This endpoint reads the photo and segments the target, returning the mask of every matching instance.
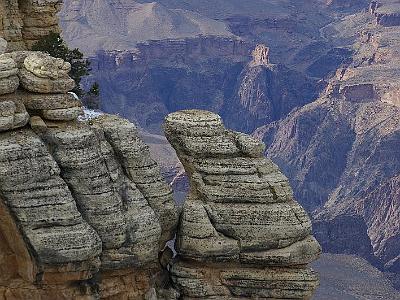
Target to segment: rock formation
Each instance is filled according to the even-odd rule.
[[[226,104],[221,111],[221,115],[226,123],[227,127],[244,132],[251,132],[263,124],[269,123],[279,119],[286,115],[297,106],[301,106],[311,101],[317,97],[319,90],[324,86],[316,80],[288,68],[282,64],[272,64],[270,61],[270,49],[266,46],[262,44],[256,46],[252,53],[252,59],[243,69],[239,75],[233,91],[232,99],[226,99]]]
[[[381,25],[385,27],[400,26],[400,9],[396,0],[386,0],[384,1],[372,1],[370,4],[369,10],[372,15],[374,15],[376,22],[376,24]]]
[[[9,50],[21,50],[29,48],[42,37],[47,35],[51,32],[60,32],[57,14],[61,8],[62,0],[0,0],[0,36],[4,37],[9,43]]]
[[[53,58],[43,53],[25,51],[0,54],[0,271],[0,299],[145,299],[157,299],[158,292],[160,299],[176,299],[175,291],[162,288],[168,286],[168,275],[160,264],[159,255],[164,265],[168,264],[169,250],[165,250],[166,242],[173,238],[178,216],[170,188],[162,179],[157,165],[150,157],[148,148],[140,139],[134,125],[119,117],[106,115],[89,121],[76,120],[83,112],[80,102],[67,92],[74,87],[74,82],[68,75],[70,65],[62,60]]]
[[[291,189],[286,178],[272,161],[263,157],[264,145],[249,136],[225,129],[219,116],[208,111],[188,110],[170,114],[165,120],[165,133],[185,168],[190,181],[190,191],[184,204],[178,231],[176,247],[178,256],[171,269],[173,281],[185,299],[199,298],[212,299],[288,299],[309,299],[318,284],[318,275],[306,266],[318,257],[320,250],[319,243],[311,236],[311,223],[306,213],[294,200]]]
[[[327,6],[330,6],[341,9],[355,8],[366,7],[368,6],[368,0],[325,0]]]
[[[282,65],[269,63],[268,47],[260,44],[256,49],[248,43],[229,38],[198,37],[200,38],[175,41],[154,41],[144,44],[139,44],[137,51],[114,51],[110,52],[100,51],[91,59],[92,75],[89,80],[99,82],[102,87],[101,108],[110,113],[119,113],[123,116],[136,122],[147,131],[159,134],[165,116],[170,112],[186,109],[201,109],[213,111],[221,116],[228,127],[244,132],[250,132],[267,122],[274,121],[289,113],[294,107],[310,102],[317,96],[323,85],[316,80]],[[254,57],[250,56],[253,49]]]
[[[253,66],[263,65],[267,65],[270,63],[269,60],[269,53],[270,49],[266,46],[262,44],[260,44],[256,46],[255,50],[252,51],[253,60],[250,64]]]

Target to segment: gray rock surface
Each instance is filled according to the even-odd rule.
[[[172,273],[175,284],[185,297],[221,297],[221,299],[252,298],[288,298],[305,299],[310,297],[318,283],[318,276],[305,266],[317,258],[321,251],[318,242],[311,236],[311,222],[304,210],[294,201],[293,194],[286,177],[280,172],[277,166],[263,156],[264,145],[248,136],[225,129],[219,116],[208,111],[188,110],[169,114],[164,125],[166,137],[174,148],[188,175],[190,182],[190,191],[183,208],[177,239],[178,262],[173,265]],[[205,273],[216,274],[210,277]]]
[[[6,57],[0,56],[0,95],[12,93],[16,91],[19,85],[19,81],[17,76],[18,72],[17,66],[14,60]]]
[[[0,96],[0,132],[8,130],[25,126],[28,122],[29,116],[22,102],[12,96],[2,95],[4,96]]]
[[[4,53],[6,51],[7,47],[7,42],[4,38],[0,38],[0,55]]]
[[[151,158],[147,146],[142,142],[134,125],[116,116],[105,115],[86,121],[76,120],[82,112],[81,102],[68,93],[75,83],[67,75],[70,65],[41,53],[19,52],[1,55],[0,61],[0,81],[7,77],[1,75],[10,69],[17,82],[12,94],[8,93],[0,96],[0,262],[2,273],[0,277],[0,298],[7,294],[6,298],[17,299],[63,299],[81,299],[127,297],[131,299],[143,299],[153,290],[157,293],[169,295],[169,299],[176,299],[176,293],[168,288],[168,279],[165,269],[171,257],[163,253],[167,241],[173,238],[178,218],[178,212],[173,201],[171,188],[162,180],[158,166]],[[15,73],[19,75],[23,89],[18,89],[18,78]],[[159,263],[159,256],[163,258],[163,268]],[[86,289],[78,288],[83,285],[92,286]]]

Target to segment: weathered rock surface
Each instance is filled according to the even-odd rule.
[[[0,95],[12,93],[16,91],[19,85],[19,80],[17,74],[18,74],[18,70],[16,62],[12,59],[0,54]]]
[[[139,139],[136,127],[127,121],[113,116],[104,115],[94,120],[80,122],[76,120],[82,112],[81,103],[67,92],[74,87],[74,81],[67,76],[70,66],[61,60],[52,58],[42,53],[26,52],[9,53],[0,56],[0,74],[5,70],[11,70],[21,78],[21,86],[17,91],[19,80],[13,90],[0,96],[0,268],[0,299],[158,299],[176,299],[177,295],[173,290],[168,290],[169,279],[164,269],[169,261],[169,255],[163,255],[166,242],[174,237],[178,216],[169,187],[162,179],[156,163],[150,158],[148,147]],[[159,256],[163,258],[163,267],[159,261]]]
[[[89,289],[84,293],[73,286],[85,284],[89,286],[95,284],[100,286],[100,299],[120,296],[140,299],[150,288],[150,280],[161,270],[158,266],[158,251],[163,249],[162,233],[164,239],[170,238],[176,219],[176,211],[162,212],[167,215],[169,228],[162,231],[159,220],[162,216],[154,211],[135,183],[126,176],[111,144],[113,140],[110,137],[108,142],[102,129],[102,120],[91,127],[85,124],[67,124],[49,127],[40,137],[27,128],[19,131],[9,131],[1,135],[1,194],[10,218],[14,217],[24,239],[24,251],[29,252],[30,260],[25,262],[23,257],[18,257],[22,266],[12,264],[6,272],[23,272],[24,277],[17,276],[5,282],[1,280],[0,291],[9,293],[19,299],[26,299],[24,292],[24,285],[31,285],[30,289],[38,299],[47,299],[46,293],[54,299],[74,299],[95,296],[94,292]],[[111,290],[109,284],[120,280],[126,283],[124,288],[113,285]],[[63,286],[67,293],[55,290],[54,284]],[[97,273],[102,276],[102,280],[96,283],[92,282]],[[11,236],[19,232],[14,230],[5,233]],[[135,166],[138,173],[147,169]],[[15,243],[9,239],[8,245],[15,248]],[[43,283],[44,287],[35,286],[36,283]],[[29,269],[24,266],[28,263],[32,264]],[[135,141],[131,141],[131,146],[135,146]],[[121,149],[114,145],[116,151]],[[54,150],[49,153],[48,147]],[[122,127],[115,127],[122,131]]]
[[[7,42],[4,38],[0,38],[0,54],[2,54],[6,51],[7,47]]]
[[[19,69],[19,77],[23,88],[31,92],[40,93],[65,93],[72,90],[75,86],[75,81],[68,76],[71,67],[70,64],[65,62],[61,59],[53,58],[43,53],[32,52],[27,55],[24,61],[24,65]]]
[[[8,99],[4,96],[0,96],[0,132],[25,126],[29,120],[29,116],[22,102],[14,98]]]
[[[39,52],[32,52],[24,61],[24,66],[28,71],[41,78],[45,78],[56,79],[64,77],[67,77],[71,69],[70,63],[66,62],[59,58],[54,58],[49,55],[45,53]]]
[[[57,14],[61,8],[62,0],[28,0],[24,1],[14,0],[1,0],[0,3],[0,26],[0,35],[9,42],[8,50],[21,50],[28,49],[37,41],[51,32],[60,32]]]
[[[30,111],[32,115],[39,115],[47,120],[62,121],[72,121],[77,119],[83,112],[80,101],[75,100],[73,95],[66,93],[74,88],[75,84],[74,80],[69,77],[70,64],[65,62],[61,59],[52,58],[47,54],[39,52],[21,51],[12,52],[0,55],[0,86],[3,82],[3,89],[0,93],[5,95],[0,98],[11,99],[16,103],[22,103],[19,107],[23,107],[22,112],[26,109]],[[1,78],[2,74],[10,77]],[[20,83],[22,89],[17,90]]]
[[[321,248],[311,234],[311,222],[304,210],[294,200],[291,189],[286,178],[271,161],[263,157],[264,145],[246,135],[225,129],[219,116],[208,111],[188,110],[170,114],[166,119],[164,127],[167,138],[175,149],[188,174],[190,182],[190,191],[184,204],[177,237],[178,258],[172,269],[173,281],[185,299],[197,298],[242,299],[257,297],[261,299],[278,298],[309,299],[318,284],[318,276],[305,266],[317,258]]]

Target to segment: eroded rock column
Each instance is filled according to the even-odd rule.
[[[305,211],[295,200],[287,179],[272,161],[263,157],[264,145],[249,136],[225,129],[218,115],[206,111],[188,110],[170,114],[165,120],[165,134],[176,151],[190,179],[190,191],[183,208],[176,244],[178,256],[171,270],[174,283],[185,299],[199,298],[212,299],[310,299],[318,284],[318,275],[306,265],[318,257],[321,250],[318,243],[311,234],[311,222]]]

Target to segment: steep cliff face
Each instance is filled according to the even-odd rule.
[[[4,37],[9,42],[8,46],[10,50],[22,50],[28,48],[28,49],[38,40],[51,32],[60,32],[57,14],[61,10],[62,0],[0,0],[0,36]]]
[[[219,116],[210,112],[195,110],[188,110],[170,114],[166,119],[165,130],[167,138],[175,149],[188,174],[190,182],[190,191],[184,204],[177,237],[177,248],[178,256],[171,269],[173,281],[184,298],[252,299],[256,297],[262,299],[276,298],[309,299],[318,284],[318,276],[306,265],[317,258],[321,248],[311,234],[311,223],[306,213],[294,200],[292,192],[287,180],[280,172],[277,166],[263,156],[264,145],[246,135],[225,129]]]
[[[100,52],[92,59],[93,75],[89,80],[100,82],[102,89],[102,108],[106,111],[120,114],[134,121],[147,130],[158,133],[165,115],[178,110],[193,108],[210,110],[220,114],[229,127],[249,133],[266,122],[274,121],[284,116],[295,107],[306,104],[313,100],[324,85],[318,81],[282,65],[269,63],[270,58],[266,46],[262,45],[251,56],[253,45],[236,39],[215,37],[198,37],[200,38],[175,41],[162,41],[139,44],[136,51],[110,52]]]
[[[385,27],[398,26],[400,25],[400,10],[398,6],[398,2],[393,0],[387,0],[385,1],[372,1],[370,5],[370,12],[374,15],[377,24]]]
[[[234,88],[234,92],[231,99],[225,101],[221,114],[228,127],[245,132],[251,132],[256,128],[264,124],[278,120],[287,115],[293,108],[307,104],[316,98],[320,89],[325,85],[322,83],[318,83],[317,80],[309,78],[299,72],[291,70],[281,64],[278,65],[270,63],[269,48],[264,45],[259,44],[252,53],[253,58],[244,68],[238,78]]]
[[[398,189],[397,180],[400,171],[399,158],[399,133],[400,125],[398,99],[397,95],[399,78],[398,41],[392,37],[398,35],[399,27],[394,26],[386,27],[376,23],[373,6],[370,12],[366,11],[345,19],[328,29],[335,30],[339,36],[348,38],[357,32],[361,32],[353,46],[353,62],[340,68],[330,81],[328,87],[318,100],[292,112],[284,120],[263,127],[256,133],[262,135],[269,146],[266,153],[281,166],[292,182],[297,198],[310,211],[314,211],[316,234],[326,251],[361,254],[372,261],[371,252],[371,244],[375,256],[382,260],[387,270],[394,270],[398,260],[399,250],[397,246],[399,233]],[[378,6],[389,11],[396,11],[399,5],[389,1],[381,1]],[[345,235],[339,233],[346,227],[351,227],[346,239],[338,249],[338,243]],[[338,239],[336,243],[331,243],[334,236]],[[362,238],[355,239],[356,234]],[[354,230],[358,227],[358,235]]]
[[[237,76],[244,64],[249,58],[251,47],[247,44],[235,39],[200,37],[199,38],[176,41],[170,41],[152,42],[138,46],[139,52],[127,53],[99,53],[93,60],[94,71],[91,79],[99,82],[102,87],[102,109],[111,113],[119,113],[151,132],[160,133],[163,120],[168,113],[178,110],[192,108],[207,109],[217,112],[221,111],[225,101],[233,91]]]
[[[169,186],[162,179],[157,165],[151,158],[147,147],[139,138],[135,126],[124,119],[105,115],[91,121],[76,121],[83,112],[80,102],[68,93],[74,86],[74,81],[68,77],[69,64],[42,53],[25,51],[0,54],[1,76],[0,83],[0,242],[0,261],[2,273],[0,277],[0,299],[113,299],[117,298],[142,299],[163,293],[160,288],[168,285],[168,276],[160,263],[159,256],[168,263],[167,254],[163,255],[166,242],[174,236],[178,215]],[[164,292],[174,298],[175,291]]]

